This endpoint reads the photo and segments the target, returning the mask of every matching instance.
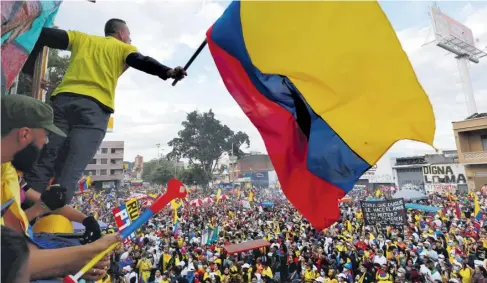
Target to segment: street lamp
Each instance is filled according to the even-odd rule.
[[[159,143],[156,144],[157,152],[157,157],[155,158],[160,159],[160,148],[161,144]]]

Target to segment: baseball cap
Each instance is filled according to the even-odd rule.
[[[8,134],[11,130],[24,127],[33,128],[42,128],[50,132],[63,137],[67,137],[64,132],[54,125],[53,120],[53,109],[45,103],[41,101],[31,97],[23,95],[9,95],[1,98],[1,135],[3,136]]]

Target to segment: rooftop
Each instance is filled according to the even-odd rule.
[[[468,120],[482,118],[487,117],[487,113],[476,113],[466,118],[465,120]]]

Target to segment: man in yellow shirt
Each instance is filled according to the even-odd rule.
[[[0,199],[2,203],[15,199],[1,219],[1,224],[19,233],[24,234],[30,238],[28,219],[21,207],[20,188],[17,172],[10,161],[17,160],[25,165],[35,162],[39,152],[48,141],[47,136],[48,132],[59,135],[63,135],[62,131],[53,124],[53,111],[51,107],[44,103],[33,98],[21,95],[14,95],[1,98],[1,194]],[[54,249],[39,249],[33,242],[29,242],[28,246],[30,254],[28,261],[28,276],[33,280],[64,276],[70,273],[75,273],[97,254],[119,240],[119,235],[111,234],[93,243],[82,246]],[[41,194],[40,200],[44,205],[57,206],[65,202],[63,190],[53,188]],[[88,280],[98,280],[106,274],[106,268],[109,263],[109,259],[104,259],[83,277]],[[2,258],[3,261],[16,259],[14,254],[10,257]]]
[[[52,177],[55,183],[67,189],[67,203],[69,204],[77,188],[77,182],[81,177],[86,167],[93,158],[105,136],[110,116],[114,111],[115,99],[115,89],[119,78],[129,66],[165,80],[169,78],[182,79],[186,74],[183,68],[179,67],[172,69],[161,64],[152,58],[141,55],[131,43],[129,28],[124,21],[119,19],[110,19],[105,26],[105,37],[90,35],[76,31],[69,31],[47,28],[43,29],[38,40],[26,65],[35,58],[39,51],[45,46],[53,48],[71,51],[70,63],[63,80],[51,96],[52,106],[54,110],[54,124],[66,134],[67,138],[59,136],[50,136],[50,143],[44,147],[37,164],[32,170],[24,173],[24,177],[33,189],[41,193],[47,188]],[[84,224],[91,237],[84,239],[90,242],[101,236],[101,230],[96,221],[81,213],[72,213],[69,219]]]

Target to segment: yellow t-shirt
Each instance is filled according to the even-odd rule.
[[[152,264],[151,261],[145,258],[144,258],[140,260],[137,265],[137,268],[139,268],[139,275],[143,282],[148,282],[149,277],[150,277],[150,269],[152,268]],[[149,271],[143,271],[145,270],[149,270]]]
[[[71,52],[70,64],[62,81],[55,91],[52,95],[53,97],[62,92],[70,92],[91,97],[95,99],[112,110],[114,109],[115,91],[118,79],[122,74],[125,68],[125,59],[129,54],[137,52],[137,49],[132,45],[124,43],[112,37],[105,37],[90,35],[76,31],[68,31],[69,41],[69,48]]]
[[[1,200],[2,204],[13,198],[15,200],[10,207],[7,213],[1,219],[1,225],[9,226],[9,227],[15,230],[19,230],[18,229],[17,223],[9,223],[13,221],[3,218],[9,218],[15,220],[7,214],[13,215],[20,224],[21,228],[27,236],[28,234],[29,221],[24,211],[22,210],[21,205],[20,189],[17,171],[15,169],[10,162],[6,162],[1,164]],[[15,225],[15,227],[11,227],[11,225]]]
[[[308,282],[313,282],[314,279],[316,279],[316,273],[312,270],[306,270],[304,274],[304,278],[305,280],[303,281]]]
[[[262,275],[265,276],[266,276],[272,279],[273,278],[273,274],[271,269],[272,268],[268,267],[262,271]]]
[[[462,278],[462,283],[469,283],[471,281],[472,273],[470,269],[469,268],[465,268],[463,269],[462,269],[458,272],[459,274]]]

